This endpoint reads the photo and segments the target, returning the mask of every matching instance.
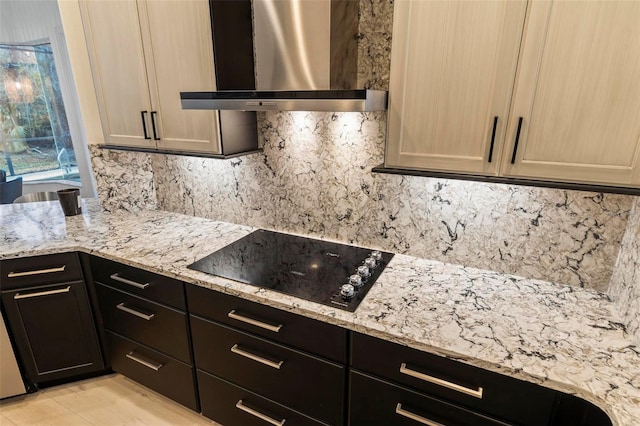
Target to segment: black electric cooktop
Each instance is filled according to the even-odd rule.
[[[248,284],[273,290],[308,300],[353,312],[391,259],[393,254],[359,247],[262,230],[258,230],[192,264],[188,268]]]

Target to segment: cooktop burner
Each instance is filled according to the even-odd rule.
[[[194,263],[188,268],[252,285],[270,289],[305,299],[353,312],[391,259],[393,254],[359,247],[262,230],[258,230]]]

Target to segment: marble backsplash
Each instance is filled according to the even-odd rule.
[[[618,303],[621,312],[627,325],[627,331],[635,336],[637,341],[640,342],[640,199],[636,199],[630,214],[627,227],[613,274],[609,291],[610,296]]]
[[[96,145],[89,145],[89,150],[91,157],[91,163],[97,183],[98,197],[102,207],[108,211],[122,209],[132,212],[148,209],[157,209],[157,202],[150,156],[147,153],[101,149]]]
[[[110,209],[121,206],[131,211],[148,208],[155,208],[225,221],[319,237],[480,268],[607,291],[634,198],[629,196],[407,176],[372,174],[371,168],[383,162],[386,113],[346,113],[270,112],[259,114],[260,137],[265,152],[226,160],[91,149],[100,198],[104,206]],[[363,88],[388,89],[393,4],[392,0],[360,0],[359,68],[358,79]]]
[[[378,248],[420,257],[606,291],[634,197],[618,195],[420,177],[373,174],[370,169],[383,161],[385,120],[383,113],[264,113],[260,119],[264,146],[263,153],[223,161],[210,159],[162,155],[151,155],[159,208],[164,210]]]

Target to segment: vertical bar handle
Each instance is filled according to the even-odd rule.
[[[154,140],[160,140],[160,139],[157,135],[156,125],[155,116],[157,113],[157,111],[151,111],[151,120],[152,124],[153,136]]]
[[[515,164],[516,155],[518,147],[520,136],[523,119],[523,117],[519,117],[517,130],[514,145],[511,161],[511,164]]]
[[[420,423],[429,426],[444,426],[443,424],[436,422],[418,415],[407,410],[402,408],[402,404],[398,402],[395,410],[396,414],[397,414]]]
[[[497,130],[498,116],[495,116],[494,119],[492,133],[490,145],[490,150],[488,158],[488,163],[492,163],[492,157],[494,148],[496,131]]]
[[[146,117],[147,111],[141,111],[141,117],[143,129],[144,138],[145,140],[149,140],[151,139],[148,134],[146,124]]]

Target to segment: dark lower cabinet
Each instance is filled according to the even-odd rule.
[[[95,292],[100,313],[100,320],[106,335],[107,356],[112,369],[195,411],[199,411],[199,402],[197,397],[192,349],[187,316],[183,282],[96,257],[91,257],[90,264],[93,272]]]
[[[349,408],[350,412],[349,420],[349,426],[396,425],[402,426],[425,425],[436,426],[440,425],[473,426],[503,426],[508,424],[425,395],[352,370],[350,374],[351,383]]]
[[[337,364],[243,332],[191,315],[191,323],[195,360],[197,368],[247,389],[311,417],[332,425],[343,424],[344,388],[346,376],[346,369],[344,365]]]
[[[6,313],[8,322],[29,381],[36,384],[97,372],[104,369],[104,365],[84,281],[72,281],[32,287],[25,285],[17,289],[2,291],[2,300]]]
[[[554,406],[557,404],[558,393],[547,388],[482,369],[437,355],[427,353],[362,334],[353,333],[351,343],[352,368],[381,378],[405,387],[495,418],[525,426],[536,426],[549,424]]]
[[[106,331],[107,345],[113,370],[118,372],[193,410],[198,410],[198,405],[196,397],[193,368],[189,365],[149,348],[111,332]]]
[[[563,394],[560,399],[558,406],[554,413],[553,421],[551,423],[552,426],[611,426],[611,421],[604,411],[589,402],[571,395]]]
[[[263,426],[270,424],[275,425],[305,426],[318,426],[327,425],[282,405],[274,402],[259,395],[202,371],[198,370],[197,374],[202,411],[203,415],[214,420],[222,425]]]

